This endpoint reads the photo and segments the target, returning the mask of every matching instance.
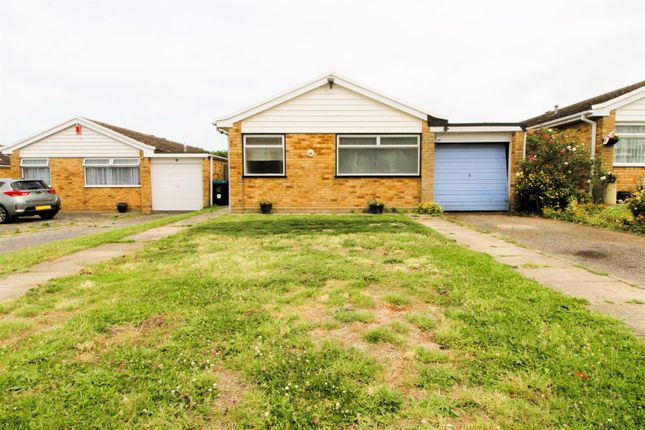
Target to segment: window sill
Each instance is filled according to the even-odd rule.
[[[259,179],[257,178],[264,179],[283,179],[288,177],[285,175],[243,175],[242,178],[245,179]]]
[[[613,167],[645,167],[645,163],[613,163]]]
[[[141,188],[141,185],[85,185],[84,188]]]

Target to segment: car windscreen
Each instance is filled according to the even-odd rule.
[[[43,181],[37,180],[25,180],[23,181],[14,181],[11,185],[14,190],[35,190],[48,189],[49,187]]]

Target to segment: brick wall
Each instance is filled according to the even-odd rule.
[[[151,208],[150,165],[150,159],[141,157],[140,173],[141,187],[85,187],[85,179],[83,167],[83,158],[50,158],[50,170],[52,186],[57,190],[62,202],[62,210],[71,211],[116,211],[115,204],[122,201],[129,203],[129,210],[149,212]],[[10,177],[21,178],[19,150],[12,153],[11,162]]]
[[[516,196],[517,172],[518,174],[521,162],[523,158],[524,144],[524,136],[525,132],[521,131],[522,132],[514,132],[512,136],[510,151],[510,170],[509,174],[510,178],[510,206],[511,210],[518,210],[518,202]]]
[[[140,168],[141,182],[141,187],[85,187],[85,181],[82,158],[50,158],[51,185],[56,189],[61,198],[62,204],[62,210],[71,211],[115,211],[116,202],[125,202],[129,203],[129,210],[138,211],[151,211],[150,174],[149,159],[142,159]]]
[[[221,180],[226,179],[227,175],[228,164],[225,161],[217,159],[213,159],[213,172],[212,179],[215,180]]]
[[[232,211],[237,212],[259,211],[259,200],[268,199],[273,202],[275,211],[303,211],[312,212],[361,210],[367,207],[367,202],[373,198],[381,198],[389,207],[402,208],[415,208],[421,198],[421,178],[336,178],[336,134],[287,134],[285,139],[286,147],[286,178],[243,178],[242,153],[242,138],[239,122],[229,129],[230,193]],[[432,185],[433,158],[422,158],[422,172],[429,177],[430,194]],[[434,148],[434,140],[424,124],[424,132],[422,136],[422,149]],[[306,156],[307,149],[313,149],[316,154],[312,157]]]
[[[613,171],[617,178],[617,190],[619,191],[624,190],[632,192],[636,191],[637,185],[645,186],[645,167],[614,167]]]

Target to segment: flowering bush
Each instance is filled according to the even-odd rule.
[[[645,234],[645,215],[635,216],[628,210],[627,205],[618,205],[608,206],[603,204],[583,203],[578,203],[576,200],[572,199],[565,209],[557,209],[548,207],[544,207],[542,215],[546,217],[571,222],[616,230],[626,231],[638,234]]]
[[[443,213],[443,209],[439,203],[425,201],[419,203],[417,207],[417,212],[421,214],[439,214]]]
[[[626,203],[629,209],[632,213],[634,217],[638,217],[645,218],[645,189],[638,191],[632,195],[629,199],[627,199]]]
[[[580,189],[587,185],[590,177],[591,160],[588,151],[583,147],[579,145],[565,133],[548,129],[528,130],[526,146],[527,158],[523,161],[517,174],[518,178],[516,189],[520,204],[522,209],[534,212],[542,212],[545,207],[560,209],[565,208],[571,199],[577,198]]]

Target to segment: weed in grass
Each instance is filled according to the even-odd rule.
[[[414,325],[420,330],[425,332],[429,332],[436,327],[436,323],[434,319],[430,316],[418,313],[408,313],[405,317],[407,321]]]
[[[391,294],[384,295],[383,300],[386,302],[394,306],[401,307],[403,307],[409,304],[409,299],[406,297],[402,295],[398,294]]]
[[[629,300],[625,303],[634,304],[645,304],[645,302],[637,299],[632,299],[630,300]]]
[[[439,350],[430,349],[422,347],[416,347],[415,350],[415,355],[417,359],[422,363],[426,364],[437,363],[444,363],[448,362],[449,358],[447,354],[443,351]]]
[[[369,343],[390,343],[396,345],[400,345],[403,343],[402,339],[389,329],[384,327],[372,329],[363,333],[363,339]]]
[[[388,324],[388,327],[396,333],[401,334],[405,334],[409,332],[410,328],[404,324],[398,321],[395,321]]]

